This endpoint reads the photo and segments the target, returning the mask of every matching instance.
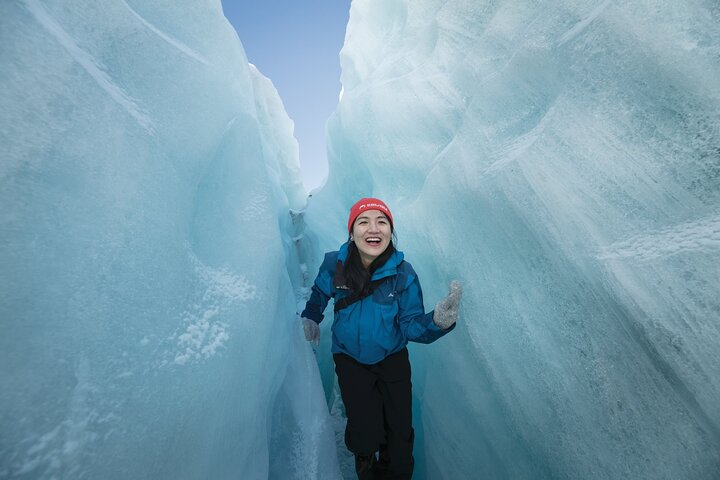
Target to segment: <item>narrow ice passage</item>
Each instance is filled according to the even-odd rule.
[[[719,239],[720,191],[720,12],[712,1],[585,5],[572,2],[354,0],[341,57],[343,94],[328,124],[329,178],[308,202],[301,185],[294,129],[270,80],[249,65],[241,44],[215,0],[160,3],[125,0],[64,4],[49,0],[20,0],[0,3],[0,327],[0,478],[174,478],[351,478],[350,460],[342,445],[342,405],[333,386],[329,320],[322,323],[322,342],[316,353],[304,340],[296,317],[324,253],[342,243],[349,206],[361,196],[380,196],[392,207],[400,243],[422,280],[427,310],[444,294],[450,278],[462,279],[465,293],[458,329],[431,346],[412,346],[417,479],[716,478],[720,467]]]

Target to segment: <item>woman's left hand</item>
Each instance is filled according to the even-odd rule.
[[[444,330],[449,328],[456,323],[459,315],[459,308],[462,295],[462,286],[460,282],[454,279],[450,284],[449,294],[437,303],[433,316],[433,320],[436,325]]]

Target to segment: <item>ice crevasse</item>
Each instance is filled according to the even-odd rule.
[[[353,0],[341,61],[343,93],[328,126],[329,178],[306,205],[292,125],[273,86],[249,62],[218,1],[174,2],[17,0],[0,4],[0,328],[0,478],[352,478],[351,464],[342,446],[342,408],[334,388],[327,321],[316,356],[304,341],[295,316],[324,252],[342,243],[348,206],[361,195],[379,196],[392,207],[400,244],[422,280],[428,310],[456,277],[466,285],[460,323],[453,333],[431,346],[412,346],[417,478],[683,478],[714,479],[720,470],[720,304],[716,296],[720,282],[720,12],[715,2],[528,2]]]

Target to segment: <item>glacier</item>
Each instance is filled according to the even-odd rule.
[[[24,0],[0,4],[0,138],[3,148],[1,168],[0,314],[3,332],[0,336],[0,478],[338,478],[334,433],[314,357],[296,324],[296,296],[305,281],[300,266],[301,242],[293,240],[304,227],[288,213],[305,205],[293,127],[271,82],[249,64],[236,33],[223,16],[220,2],[47,1]]]
[[[337,110],[328,123],[329,178],[324,189],[314,195],[306,214],[308,226],[331,248],[340,238],[346,207],[362,195],[382,197],[393,211],[400,244],[422,280],[427,308],[444,295],[450,280],[458,277],[466,287],[458,329],[436,344],[411,348],[416,414],[418,478],[565,478],[717,479],[720,471],[720,174],[720,10],[717,2],[549,2],[434,0],[354,0],[341,58],[343,91]]]
[[[341,60],[343,89],[336,112],[328,121],[329,177],[308,199],[301,185],[294,129],[272,84],[248,60],[218,1],[18,0],[0,3],[0,205],[0,478],[353,478],[351,459],[342,445],[343,411],[334,381],[327,320],[317,352],[304,341],[296,316],[323,255],[343,242],[349,206],[362,195],[383,197],[393,211],[399,244],[421,277],[427,310],[445,294],[450,279],[459,278],[466,287],[458,329],[434,345],[412,345],[417,479],[717,478],[720,467],[720,263],[720,9],[716,2],[557,2],[434,0],[353,0]]]

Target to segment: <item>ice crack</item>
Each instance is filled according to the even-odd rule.
[[[562,36],[558,41],[557,46],[561,46],[577,36],[581,32],[601,14],[606,8],[610,4],[610,0],[607,0],[597,7],[585,18],[579,22],[564,34]]]
[[[91,55],[78,46],[74,40],[47,11],[38,0],[20,0],[25,7],[41,26],[55,38],[58,42],[73,58],[95,81],[118,104],[134,118],[145,130],[154,135],[155,131],[154,125],[150,117],[139,108],[131,97],[124,92],[122,88],[115,84],[112,79],[105,71],[104,66]]]
[[[178,40],[166,34],[147,21],[130,6],[127,2],[123,1],[123,3],[129,11],[149,29],[169,44],[179,50],[183,53],[199,62],[209,66],[209,62],[198,53]]]

